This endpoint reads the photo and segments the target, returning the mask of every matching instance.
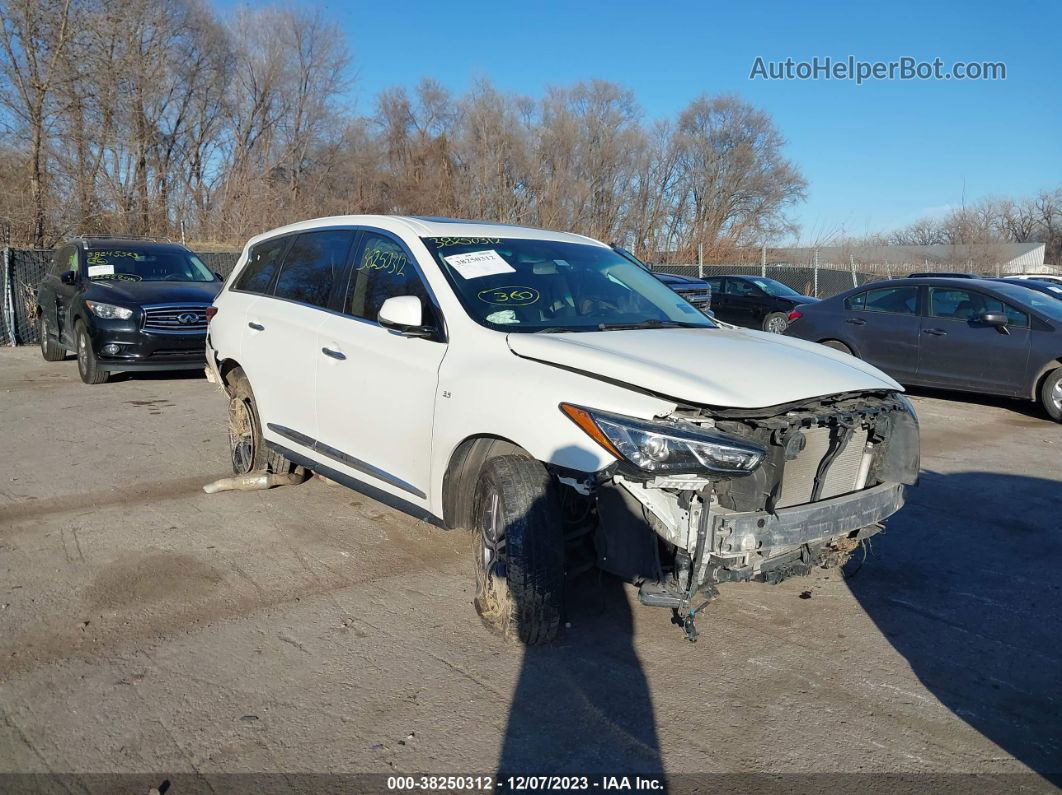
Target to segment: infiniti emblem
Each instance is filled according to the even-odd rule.
[[[185,325],[190,325],[198,323],[198,317],[195,313],[187,312],[178,315],[177,318],[178,323]]]

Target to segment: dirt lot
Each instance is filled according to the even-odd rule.
[[[558,645],[526,652],[486,633],[471,607],[470,538],[417,522],[356,493],[318,480],[266,492],[205,495],[200,486],[228,472],[223,398],[204,378],[185,375],[125,378],[96,388],[81,385],[73,362],[45,364],[35,349],[4,349],[0,362],[0,771],[301,772],[447,773],[542,772],[664,773],[777,772],[1048,773],[1062,771],[1062,428],[1045,420],[1032,405],[921,394],[914,397],[923,423],[923,479],[862,566],[776,585],[730,585],[700,622],[701,642],[687,645],[665,611],[639,607],[633,590],[593,577],[573,588],[570,627]]]

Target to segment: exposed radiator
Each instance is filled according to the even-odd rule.
[[[781,493],[776,505],[780,508],[811,502],[816,473],[820,463],[829,450],[830,428],[818,427],[803,430],[806,441],[805,447],[794,461],[786,461],[783,474]],[[859,428],[853,434],[847,446],[826,472],[820,499],[826,499],[854,491],[858,488],[861,465],[868,438],[868,430]]]

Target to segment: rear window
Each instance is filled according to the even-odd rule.
[[[294,240],[286,254],[274,292],[274,296],[320,307],[327,307],[333,287],[344,271],[355,233],[350,230],[324,230],[301,234]]]
[[[234,289],[250,292],[261,293],[266,293],[273,280],[280,263],[280,259],[291,238],[280,238],[262,242],[251,248],[247,262],[234,285]]]
[[[865,292],[846,298],[844,302],[845,309],[850,310],[861,310],[865,309],[866,299],[866,294]]]
[[[898,314],[908,314],[913,315],[917,313],[917,307],[918,287],[892,287],[871,290],[866,293],[865,310],[869,311]]]

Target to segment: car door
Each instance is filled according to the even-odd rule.
[[[320,327],[316,346],[319,452],[329,457],[332,467],[402,498],[422,502],[429,491],[432,430],[439,369],[447,348],[442,336],[430,339],[404,336],[378,324],[377,317],[382,303],[392,296],[414,295],[421,299],[426,323],[442,329],[442,319],[411,253],[399,239],[381,231],[364,231],[355,256],[341,314],[330,315]]]
[[[718,319],[726,320],[720,312],[720,307],[725,307],[724,282],[726,281],[721,277],[711,277],[705,279],[711,290],[711,305],[710,310]]]
[[[765,313],[766,295],[759,287],[752,283],[743,279],[728,278],[726,288],[728,311],[734,319],[729,322],[752,328],[761,328]]]
[[[78,291],[81,287],[79,247],[75,246],[66,246],[57,253],[52,275],[47,278],[47,299],[40,295],[40,299],[49,301],[49,306],[42,305],[42,309],[46,314],[49,326],[61,344],[70,348],[74,348],[73,328],[70,314]],[[71,274],[65,277],[68,281],[63,281],[65,274]]]
[[[57,297],[56,293],[59,280],[58,274],[65,264],[68,247],[60,247],[55,253],[46,273],[39,283],[37,291],[37,301],[44,324],[53,334],[57,334],[59,329],[57,318]]]
[[[854,352],[861,358],[880,368],[900,382],[914,380],[918,368],[920,335],[919,286],[903,285],[873,289],[849,298],[845,303],[843,322],[845,326],[840,335],[843,339],[851,341]]]
[[[921,320],[921,335],[918,380],[927,384],[1013,395],[1025,393],[1026,370],[1029,353],[1029,316],[1024,312],[976,289],[945,286],[929,286],[927,310]],[[979,318],[984,312],[1006,313],[1009,321],[1004,330],[984,323]]]
[[[241,352],[241,361],[255,395],[264,437],[285,445],[309,448],[317,434],[315,395],[316,369],[320,356],[316,333],[328,317],[334,294],[341,290],[345,280],[350,252],[356,234],[353,229],[309,230],[294,237],[284,252],[271,294],[255,298],[246,309],[245,335]]]

